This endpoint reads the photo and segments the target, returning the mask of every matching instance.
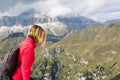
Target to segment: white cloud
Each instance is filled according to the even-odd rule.
[[[86,6],[83,6],[87,8],[85,9],[87,10],[83,11],[83,15],[86,14],[84,15],[89,15],[97,11],[100,7],[104,5],[106,3],[103,3],[107,0],[85,0],[85,4],[84,5]]]
[[[59,3],[59,0],[48,0],[41,2],[42,1],[36,2],[30,5],[32,7],[39,11],[43,14],[44,14],[54,17],[61,15],[63,15],[68,13],[72,10],[71,9],[66,7],[66,6]],[[36,6],[33,5],[38,5]]]
[[[71,9],[61,6],[58,6],[53,9],[49,11],[51,12],[48,13],[48,15],[54,17],[64,15],[72,11],[71,10]]]
[[[120,10],[119,12],[115,12],[105,13],[100,13],[89,17],[97,21],[99,21],[104,22],[105,20],[116,19],[120,19]]]
[[[15,16],[20,14],[29,8],[29,7],[26,6],[22,3],[17,4],[16,6],[9,8],[9,10],[5,12],[7,14],[5,15],[11,16]]]
[[[26,2],[23,0],[18,0],[19,2],[20,3],[14,2],[17,4],[13,6],[8,8],[10,9],[4,12],[0,12],[0,15],[8,14],[9,15],[17,15],[31,8],[33,8],[39,11],[43,14],[44,14],[55,17],[55,16],[62,15],[70,14],[74,14],[90,17],[96,20],[103,21],[108,19],[119,18],[120,18],[120,9],[119,11],[120,7],[120,0],[110,0],[112,1],[106,0],[30,0],[30,3],[29,0],[26,1]]]

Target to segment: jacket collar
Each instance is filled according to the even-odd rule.
[[[27,37],[26,40],[31,42],[34,46],[35,47],[36,47],[36,43],[35,42],[31,37]]]

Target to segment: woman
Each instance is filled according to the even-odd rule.
[[[31,74],[31,68],[33,63],[35,59],[35,56],[34,51],[37,43],[38,45],[39,43],[43,46],[45,45],[46,39],[46,32],[38,25],[34,25],[29,29],[26,39],[19,45],[20,49],[20,53],[18,59],[18,63],[20,63],[20,64],[17,68],[15,72],[12,77],[13,80],[31,80],[30,76]]]

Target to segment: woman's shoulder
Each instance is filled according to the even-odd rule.
[[[26,47],[33,48],[35,46],[30,42],[26,42],[26,41],[22,43],[21,44],[22,47]]]
[[[19,47],[22,48],[29,48],[34,49],[34,45],[30,42],[28,41],[24,41],[20,43]]]

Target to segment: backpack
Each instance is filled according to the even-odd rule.
[[[16,68],[18,65],[18,58],[19,52],[19,48],[17,47],[18,48],[13,48],[7,53],[3,59],[2,63],[0,65],[0,72],[7,77],[11,77],[14,72],[15,72]]]

